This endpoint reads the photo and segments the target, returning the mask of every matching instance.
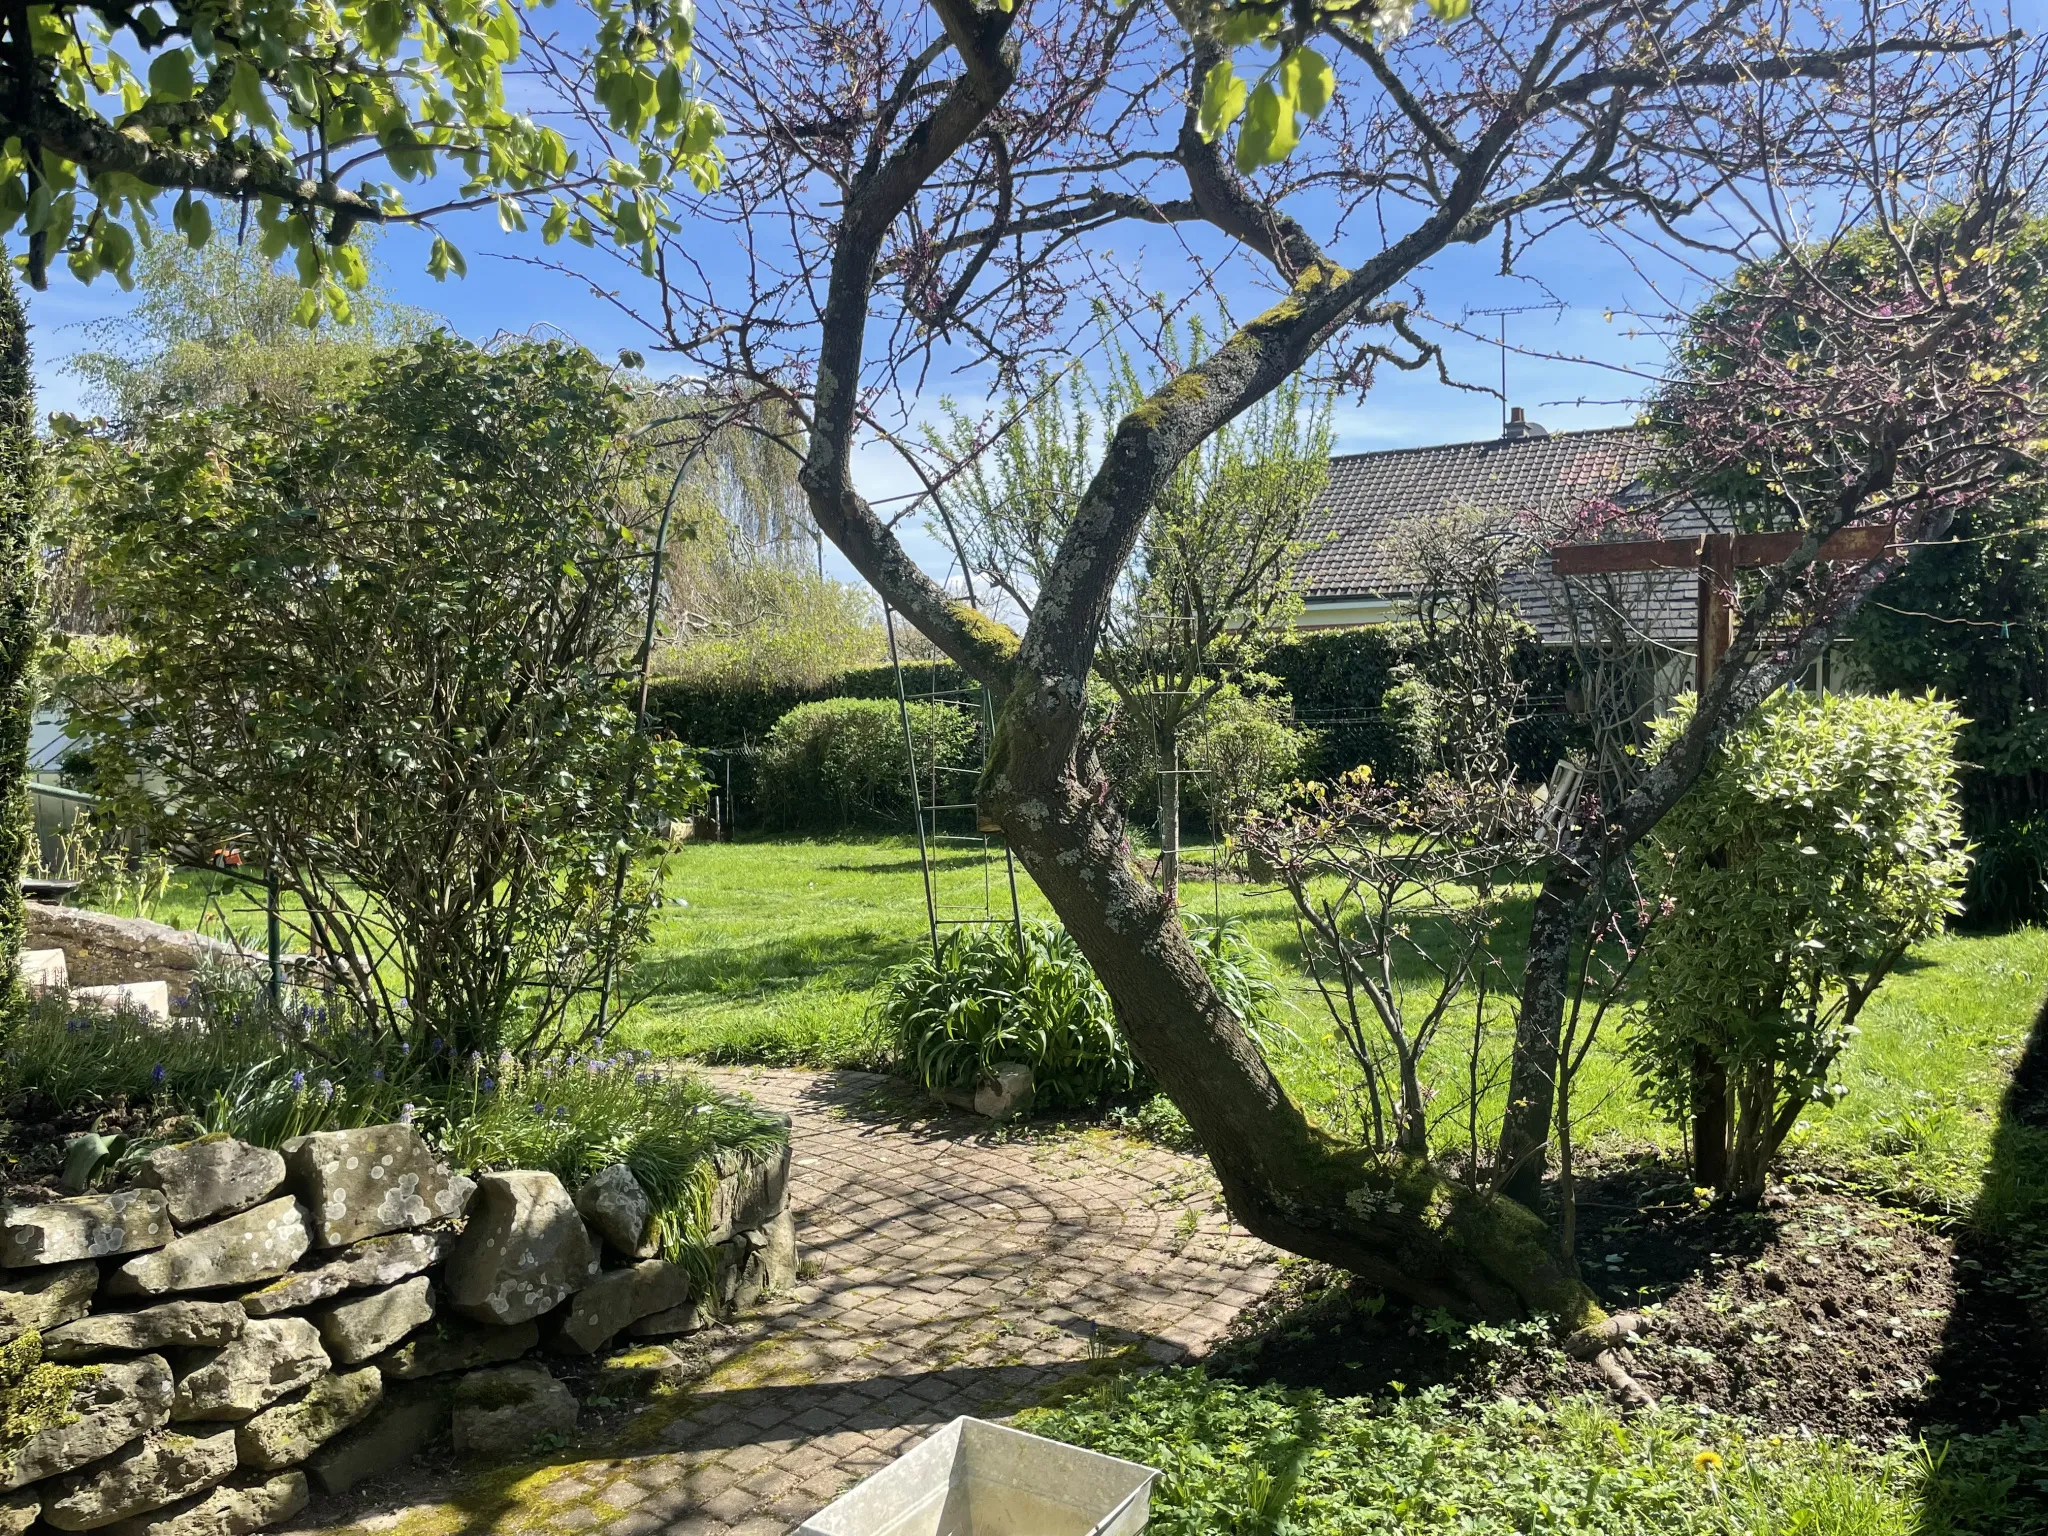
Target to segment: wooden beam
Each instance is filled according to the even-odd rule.
[[[1821,561],[1844,562],[1873,559],[1882,556],[1891,544],[1893,529],[1887,525],[1849,527],[1839,531],[1822,544],[1818,557]],[[1743,534],[1736,540],[1736,564],[1743,568],[1759,568],[1780,565],[1797,550],[1805,535],[1798,532]]]
[[[1552,570],[1555,575],[1586,575],[1627,573],[1660,570],[1695,570],[1701,562],[1703,542],[1698,537],[1645,541],[1563,545],[1552,549]]]

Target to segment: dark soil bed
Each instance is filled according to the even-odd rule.
[[[1730,1212],[1698,1200],[1679,1169],[1648,1161],[1608,1169],[1585,1182],[1579,1249],[1585,1278],[1610,1310],[1644,1310],[1654,1322],[1649,1338],[1626,1355],[1636,1379],[1662,1402],[1738,1414],[1785,1432],[1827,1432],[1873,1444],[1944,1427],[1978,1431],[2048,1406],[2048,1353],[2024,1310],[1981,1295],[1985,1258],[1966,1252],[1934,1221],[1817,1176],[1793,1176],[1753,1212]],[[1352,1395],[1392,1393],[1442,1383],[1477,1392],[1542,1395],[1601,1387],[1592,1369],[1565,1358],[1549,1331],[1536,1326],[1470,1329],[1358,1286],[1340,1271],[1298,1263],[1259,1307],[1246,1313],[1210,1362],[1219,1373]]]
[[[76,1136],[95,1130],[107,1135],[167,1134],[187,1118],[149,1105],[131,1106],[123,1098],[110,1104],[96,1100],[84,1105],[64,1107],[42,1094],[28,1094],[0,1103],[0,1202],[19,1202],[64,1196],[60,1182],[66,1145]]]

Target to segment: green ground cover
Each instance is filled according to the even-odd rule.
[[[625,1029],[629,1042],[662,1053],[707,1061],[827,1066],[886,1066],[887,1045],[869,1016],[887,973],[929,942],[915,841],[878,837],[691,845],[676,856],[654,948],[632,974],[631,989],[647,998]],[[1995,936],[1949,935],[1923,946],[1875,998],[1836,1074],[1850,1092],[1837,1108],[1810,1110],[1793,1136],[1796,1149],[1936,1208],[1961,1211],[1973,1199],[1983,1178],[2004,1088],[2048,981],[2048,931],[2030,928]],[[1355,1070],[1301,966],[1289,900],[1278,889],[1196,880],[1186,890],[1187,905],[1231,917],[1269,954],[1288,1002],[1291,1033],[1273,1051],[1276,1068],[1310,1113],[1335,1128],[1352,1127]],[[1677,1130],[1647,1113],[1611,1036],[1592,1056],[1578,1099],[1587,1109],[1584,1140],[1598,1151],[1677,1147]],[[1008,910],[999,864],[985,885],[980,857],[951,851],[941,862],[940,895],[957,910]],[[1043,898],[1020,871],[1019,903],[1026,916],[1050,915]],[[1447,1033],[1438,1047],[1450,1079],[1468,1041]],[[1497,1029],[1484,1054],[1496,1076],[1506,1043]],[[1455,1138],[1461,1114],[1453,1104],[1438,1133]]]
[[[1595,1532],[1609,1536],[1948,1536],[2040,1529],[2010,1522],[2009,1488],[2022,1460],[2048,1451],[2036,1429],[1958,1444],[1943,1452],[1912,1446],[1869,1451],[1827,1436],[1765,1433],[1723,1416],[1666,1409],[1622,1417],[1603,1401],[1585,1396],[1542,1405],[1509,1397],[1461,1403],[1437,1388],[1382,1402],[1211,1381],[1201,1370],[1176,1370],[1109,1382],[1066,1406],[1024,1414],[1023,1427],[1161,1469],[1149,1530],[1170,1536],[1505,1536],[1511,1533]]]

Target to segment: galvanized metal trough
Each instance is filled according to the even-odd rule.
[[[902,1457],[868,1478],[803,1524],[795,1536],[1134,1536],[1148,1524],[1150,1491],[1158,1475],[1154,1469],[964,1416],[951,1422]]]

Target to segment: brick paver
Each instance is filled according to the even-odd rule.
[[[1201,1351],[1273,1281],[1272,1252],[1227,1222],[1206,1163],[1102,1135],[1005,1137],[965,1115],[933,1115],[898,1081],[869,1074],[740,1069],[707,1074],[794,1118],[792,1190],[805,1280],[714,1349],[700,1381],[626,1424],[615,1443],[482,1491],[452,1487],[432,1502],[375,1511],[309,1509],[305,1529],[349,1525],[401,1535],[586,1531],[598,1536],[778,1536],[939,1425],[963,1413],[997,1418],[1044,1399],[1108,1349],[1134,1349],[1163,1362]]]

